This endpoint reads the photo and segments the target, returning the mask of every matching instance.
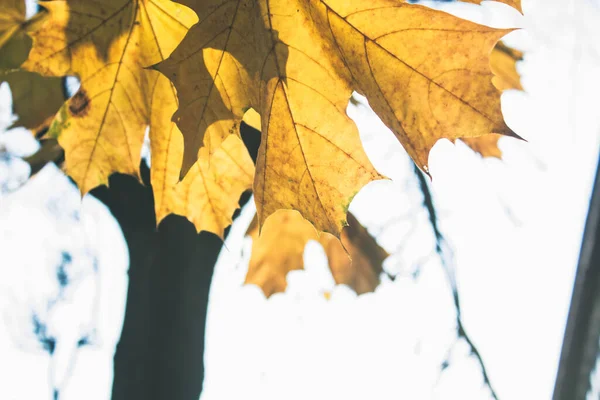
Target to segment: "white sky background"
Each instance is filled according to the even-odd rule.
[[[442,230],[453,249],[465,326],[481,353],[500,399],[550,399],[600,140],[600,1],[523,0],[525,18],[504,5],[486,3],[482,6],[441,4],[474,20],[496,26],[526,28],[507,36],[507,43],[525,51],[525,61],[518,66],[526,93],[505,92],[502,105],[507,123],[529,142],[501,139],[504,161],[483,160],[464,146],[440,141],[432,151],[430,162],[433,190]],[[452,348],[455,337],[454,308],[441,266],[433,251],[433,239],[410,162],[398,142],[365,105],[348,109],[359,126],[367,152],[378,170],[394,180],[369,184],[357,197],[350,208],[392,255],[384,267],[398,276],[394,283],[386,278],[375,294],[357,296],[344,286],[334,288],[319,245],[313,242],[305,254],[307,271],[290,273],[288,291],[266,300],[257,287],[242,286],[251,244],[242,238],[254,210],[248,206],[234,226],[218,263],[211,293],[206,352],[207,372],[203,400],[238,399],[489,399],[479,369],[462,341]],[[61,386],[61,399],[108,399],[112,377],[112,359],[124,312],[127,257],[114,220],[105,217],[105,207],[86,196],[78,220],[67,211],[77,209],[77,192],[55,170],[47,169],[18,191],[0,197],[0,317],[0,399],[51,399],[51,382]],[[31,308],[40,314],[65,344],[56,350],[52,369],[48,355],[33,338],[17,334],[27,330]],[[74,284],[57,307],[44,309],[46,302],[61,292],[52,278],[59,254],[65,248],[72,252]],[[14,153],[32,151],[18,139],[27,136],[14,131],[0,135],[0,140]],[[0,91],[0,119],[5,119],[9,109],[8,88],[4,83]],[[92,331],[91,344],[75,350],[75,342]],[[451,366],[440,375],[440,365],[448,355]],[[52,201],[59,204],[61,212],[47,212]],[[0,168],[0,174],[18,175],[18,165],[8,172]],[[325,301],[322,292],[333,290],[331,300]],[[96,270],[89,265],[94,257],[98,257]],[[0,132],[9,125],[0,122]]]

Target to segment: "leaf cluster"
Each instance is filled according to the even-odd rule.
[[[108,177],[116,172],[139,176],[140,152],[147,131],[151,142],[151,179],[158,222],[171,212],[186,216],[199,230],[207,230],[222,237],[242,192],[253,189],[256,206],[255,255],[287,236],[289,247],[275,263],[286,271],[301,267],[301,253],[307,240],[317,239],[325,246],[336,281],[349,283],[354,277],[338,278],[347,267],[335,254],[348,252],[355,259],[364,258],[370,274],[381,270],[384,251],[354,250],[353,231],[368,235],[355,219],[346,215],[351,200],[365,184],[382,178],[365,155],[355,124],[345,113],[353,90],[363,95],[420,168],[427,172],[428,153],[438,139],[461,140],[484,156],[500,157],[497,141],[501,135],[519,137],[505,124],[500,107],[500,90],[521,88],[514,64],[522,55],[498,41],[511,30],[486,27],[403,0],[184,0],[108,0],[104,1],[62,0],[41,1],[42,12],[26,21],[23,0],[0,0],[0,79],[10,83],[19,124],[56,140],[65,151],[65,169],[84,194],[96,186],[108,184]],[[255,165],[240,138],[239,127],[243,120],[250,121],[261,130],[261,144]],[[260,266],[270,262],[256,255],[247,281],[266,282]],[[77,93],[67,100],[63,88],[63,78],[75,75],[82,83]],[[370,275],[352,286],[369,291],[379,282]],[[331,245],[323,231],[343,240]],[[507,4],[520,10],[520,0],[504,0]],[[282,291],[282,284],[274,283],[266,292]]]

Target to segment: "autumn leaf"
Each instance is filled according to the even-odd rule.
[[[515,49],[508,46],[502,42],[498,42],[491,54],[490,62],[491,68],[494,74],[493,82],[498,89],[502,91],[512,89],[519,90],[523,90],[520,80],[520,76],[516,67],[516,63],[523,60],[523,53]]]
[[[153,153],[152,178],[158,221],[172,211],[187,216],[199,228],[222,234],[240,193],[248,188],[253,171],[239,137],[239,124],[250,109],[260,114],[262,136],[253,183],[259,226],[278,209],[296,209],[319,230],[340,236],[351,200],[366,183],[381,178],[366,157],[355,126],[345,113],[353,89],[366,95],[373,108],[396,135],[419,166],[426,170],[429,150],[438,139],[477,138],[490,133],[514,134],[501,118],[498,89],[491,83],[490,52],[500,37],[509,31],[484,27],[435,10],[397,0],[378,0],[367,6],[363,2],[335,0],[256,1],[186,0],[199,16],[199,20],[192,10],[166,0],[112,0],[104,2],[42,1],[45,11],[34,29],[16,28],[28,26],[19,12],[6,19],[3,40],[8,44],[20,29],[30,33],[34,44],[24,68],[48,76],[78,75],[82,83],[79,91],[57,112],[48,135],[57,139],[66,152],[66,169],[84,193],[97,185],[106,184],[111,172],[137,174],[144,131],[149,127]],[[178,164],[189,177],[180,182]],[[159,70],[174,83],[168,83],[154,68]],[[184,137],[171,121],[171,113]]]
[[[58,133],[60,142],[64,145],[64,139],[77,132],[67,129],[66,119],[74,117],[78,111],[88,128],[101,130],[89,144],[102,147],[104,142],[109,142],[114,139],[111,129],[121,136],[118,140],[126,139],[130,131],[122,131],[131,126],[93,124],[101,112],[103,118],[111,118],[110,112],[125,120],[131,115],[120,110],[124,107],[127,111],[134,105],[128,103],[130,98],[135,99],[146,108],[137,109],[140,126],[149,121],[152,154],[151,179],[158,223],[171,212],[186,216],[199,230],[208,230],[222,237],[224,229],[231,223],[231,215],[237,206],[240,194],[251,186],[254,167],[241,141],[232,138],[209,159],[205,153],[201,155],[193,170],[184,181],[178,184],[183,148],[181,133],[170,118],[177,108],[177,99],[175,89],[165,77],[154,71],[144,70],[143,63],[152,63],[153,59],[144,60],[143,55],[136,55],[138,43],[117,47],[121,52],[123,72],[115,71],[114,86],[106,89],[110,91],[125,90],[122,94],[114,94],[128,101],[121,105],[112,99],[91,113],[85,108],[93,104],[91,97],[88,101],[83,93],[97,89],[93,83],[87,85],[85,80],[81,90],[75,97],[75,102],[62,111],[55,123],[52,135],[56,135],[56,129],[68,131]],[[110,35],[103,35],[101,40],[95,41],[99,33],[91,32],[87,34],[92,38],[74,36],[73,31],[80,32],[82,20],[74,18],[72,14],[78,15],[74,9],[69,9],[65,40],[69,47],[78,51],[88,51],[94,54],[96,64],[83,64],[81,68],[100,65],[97,72],[91,74],[103,73],[118,56],[110,53],[128,31],[121,26],[117,30],[114,19],[123,21],[134,4],[123,3],[124,8],[118,10],[105,20],[107,24],[113,24]],[[181,7],[173,9],[169,15],[165,9],[159,9],[161,2],[140,4],[139,19],[148,23],[148,29],[158,29],[165,23],[160,20],[165,18],[169,27],[174,15],[179,17]],[[38,76],[38,80],[17,82],[17,93],[13,88],[13,98],[18,101],[20,92],[36,93],[35,100],[43,102],[53,92],[41,84],[56,80],[60,82],[60,78],[44,78]],[[162,60],[162,51],[172,50],[173,44],[169,42],[165,45],[159,41],[155,48],[147,48],[149,57],[157,50]],[[116,154],[93,154],[84,150],[84,156],[90,156],[88,162],[93,163],[100,157],[113,157],[115,165],[121,161]],[[137,143],[128,143],[129,149],[124,146],[121,150],[128,156],[140,152]],[[140,31],[136,34],[132,25],[129,40],[146,40],[147,32]],[[174,29],[181,38],[186,29],[178,24]],[[64,10],[55,11],[50,18],[64,17]],[[43,42],[45,25],[35,36]],[[67,163],[72,159],[73,151],[67,148]],[[51,53],[46,63],[62,55]],[[125,79],[136,81],[138,88],[130,83],[123,85]],[[20,76],[37,75],[29,72],[15,72]],[[87,47],[78,42],[90,40]],[[143,129],[131,135],[143,135]],[[156,16],[146,11],[155,9]],[[77,7],[77,3],[68,3],[73,7]],[[103,8],[98,8],[97,12],[102,13]],[[94,14],[87,12],[85,18]],[[188,17],[194,14],[188,10]],[[129,167],[133,168],[134,158]],[[89,188],[97,183],[91,182]],[[135,26],[137,21],[131,21]]]
[[[173,213],[187,217],[195,226],[198,231],[210,231],[223,238],[225,228],[231,224],[233,211],[239,207],[238,201],[242,192],[251,188],[254,172],[254,165],[245,146],[239,137],[231,135],[210,155],[207,148],[201,148],[197,161],[182,182],[179,182],[180,168],[183,156],[183,138],[177,126],[169,119],[178,107],[176,93],[170,81],[165,76],[160,76],[153,90],[154,111],[151,116],[150,133],[151,154],[152,158],[151,169],[151,183],[153,190],[157,224],[169,214]]]
[[[197,16],[188,8],[166,0],[115,0],[99,2],[73,1],[48,1],[40,3],[49,13],[41,28],[31,33],[34,45],[23,68],[49,76],[77,75],[81,81],[81,88],[60,110],[49,131],[49,136],[57,139],[65,151],[66,172],[74,179],[83,194],[99,185],[108,183],[108,176],[115,171],[138,176],[141,148],[145,132],[153,113],[160,111],[152,100],[158,96],[153,91],[161,74],[145,68],[166,58],[175,48],[188,30],[197,20]],[[172,88],[166,85],[164,96],[173,96]],[[168,125],[171,116],[164,115],[163,126]]]
[[[245,283],[259,285],[267,297],[275,293],[284,291],[287,286],[286,277],[289,271],[304,269],[303,254],[308,240],[316,240],[321,243],[327,256],[331,272],[336,284],[346,284],[360,294],[373,291],[379,284],[383,261],[388,255],[360,224],[352,214],[348,214],[349,225],[342,230],[341,241],[332,235],[324,233],[319,236],[315,228],[296,211],[280,210],[269,217],[264,225],[262,235],[258,236],[258,223],[255,217],[246,234],[253,240],[251,257]]]
[[[491,54],[490,65],[494,74],[493,83],[500,90],[507,90],[512,89],[519,90],[523,90],[515,64],[523,59],[523,53],[508,46],[502,42],[498,42]],[[472,150],[478,153],[483,157],[488,157],[501,158],[502,153],[498,146],[498,142],[502,135],[494,134],[488,134],[479,137],[469,138],[461,138]]]
[[[46,78],[34,73],[16,70],[26,59],[31,47],[31,38],[26,33],[35,29],[45,17],[45,13],[39,13],[29,20],[25,19],[25,0],[4,0],[0,5],[0,82],[4,81],[8,83],[12,92],[13,112],[19,117],[12,127],[23,127],[38,132],[49,124],[49,120],[57,111],[65,99],[62,78]]]
[[[489,66],[489,55],[496,42],[510,30],[495,29],[469,22],[439,11],[418,6],[383,0],[367,6],[358,2],[344,2],[340,0],[338,8],[329,12],[329,22],[338,45],[360,91],[367,97],[371,106],[398,138],[414,161],[427,172],[428,152],[439,138],[475,137],[489,133],[514,134],[503,120],[500,107],[500,93],[492,84],[493,75]]]
[[[177,126],[169,119],[177,109],[177,96],[172,84],[165,76],[159,76],[153,89],[152,98],[154,109],[151,115],[150,128],[150,139],[152,160],[151,167],[151,182],[154,195],[155,210],[158,225],[168,214],[173,213],[187,217],[195,226],[198,232],[203,230],[211,232],[223,238],[225,228],[231,224],[233,211],[239,207],[238,201],[242,192],[251,188],[254,171],[254,165],[241,139],[236,136],[230,136],[210,155],[206,148],[201,149],[197,160],[183,181],[179,182],[180,170],[183,154],[183,138]]]
[[[258,222],[255,216],[246,234],[253,239],[251,257],[245,281],[246,284],[254,284],[261,287],[267,297],[275,293],[284,291],[287,286],[286,278],[288,271],[303,269],[303,252],[308,240],[316,240],[318,236],[315,228],[296,211],[280,210],[268,218],[263,227],[260,237]]]
[[[239,206],[239,198],[244,191],[251,189],[254,173],[254,164],[244,144],[240,138],[232,135],[225,139],[216,151],[210,154],[207,148],[201,148],[199,155],[199,160],[193,166],[182,182],[176,185],[173,212],[185,216],[196,225],[198,231],[205,230],[212,232],[223,238],[225,228],[232,223],[232,214]]]
[[[158,223],[171,212],[186,217],[193,223],[198,231],[210,231],[223,238],[225,228],[232,223],[232,214],[239,206],[238,199],[243,192],[251,188],[254,171],[254,166],[246,148],[240,138],[232,135],[225,140],[216,151],[210,155],[207,148],[200,149],[199,158],[182,182],[178,182],[180,165],[183,153],[183,141],[180,134],[171,134],[171,143],[165,140],[152,140],[153,161],[151,178],[155,200],[155,206]],[[171,148],[162,150],[161,146],[166,146]]]
[[[254,182],[255,199],[260,223],[278,209],[297,209],[320,230],[339,235],[346,222],[346,210],[353,196],[369,181],[381,178],[365,155],[355,126],[344,111],[352,91],[346,81],[337,79],[337,70],[344,67],[332,46],[322,42],[307,11],[310,4],[279,3],[280,10],[265,10],[265,3],[241,0],[237,2],[197,1],[186,3],[200,15],[207,16],[195,25],[169,60],[157,66],[176,84],[181,106],[175,117],[187,139],[185,150],[191,156],[183,165],[190,164],[197,149],[208,137],[209,143],[235,132],[245,112],[251,107],[261,115],[263,129]],[[279,15],[293,9],[292,22],[279,26]],[[268,22],[262,17],[271,15]],[[285,37],[290,43],[282,44]],[[189,150],[188,143],[195,143]]]
[[[383,271],[382,263],[389,255],[384,249],[380,247],[374,239],[350,212],[348,218],[348,225],[342,232],[341,241],[331,235],[322,234],[319,241],[324,248],[334,280],[338,284],[344,284],[352,288],[359,294],[375,291],[380,282],[380,275]]]
[[[201,18],[168,60],[156,66],[176,85],[181,106],[175,116],[185,138],[184,172],[191,164],[199,147],[221,140],[236,129],[246,110],[252,108],[261,115],[262,136],[254,187],[260,225],[277,209],[296,209],[320,230],[340,235],[348,205],[360,188],[370,181],[380,178],[364,154],[354,125],[344,113],[353,89],[364,94],[375,111],[394,133],[417,164],[426,171],[429,151],[439,138],[479,137],[490,132],[516,136],[504,122],[500,108],[500,93],[492,83],[493,74],[490,68],[490,53],[498,40],[511,30],[491,28],[466,21],[442,12],[396,0],[357,1],[335,0],[258,1],[184,0]]]

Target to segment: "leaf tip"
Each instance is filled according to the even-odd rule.
[[[496,132],[491,133],[495,133],[510,137],[527,142],[529,142],[527,140],[519,135],[504,123],[504,126]]]
[[[514,138],[528,143],[528,140],[527,140],[519,135],[513,131],[511,130],[509,134],[506,135]]]
[[[425,165],[419,166],[419,168],[430,180],[431,183],[433,179],[429,169],[428,164],[423,164]]]

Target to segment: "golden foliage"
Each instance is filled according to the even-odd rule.
[[[373,291],[379,284],[383,261],[389,255],[376,242],[351,213],[347,214],[349,225],[344,228],[341,235],[341,242],[331,234],[323,233],[319,236],[313,226],[296,211],[280,210],[269,217],[263,227],[263,233],[259,236],[259,229],[256,217],[251,224],[247,233],[253,240],[251,257],[245,283],[259,285],[267,297],[275,293],[283,292],[287,286],[286,277],[289,271],[304,269],[303,256],[305,247],[309,240],[316,240],[322,245],[326,253],[333,278],[337,284],[344,284],[352,288],[359,294]]]
[[[198,231],[206,230],[223,237],[224,229],[232,223],[231,217],[235,209],[239,207],[238,201],[242,192],[251,188],[254,171],[254,165],[244,145],[238,136],[229,136],[211,156],[206,148],[200,149],[197,160],[183,181],[179,183],[179,175],[183,154],[183,139],[177,126],[169,119],[177,108],[176,94],[170,82],[163,75],[157,79],[153,94],[154,110],[151,115],[150,138],[152,159],[151,172],[151,183],[153,189],[157,224],[170,213],[186,216],[195,226]]]
[[[60,108],[48,132],[66,151],[66,171],[75,180],[83,193],[106,182],[113,171],[137,175],[143,138],[148,127],[152,152],[151,176],[158,222],[172,211],[186,216],[200,229],[222,235],[241,194],[252,185],[256,201],[259,227],[279,209],[296,210],[320,231],[342,236],[349,202],[368,182],[384,178],[374,168],[363,150],[356,127],[345,112],[353,90],[362,94],[420,167],[426,171],[430,148],[441,138],[461,139],[484,156],[499,156],[497,134],[516,136],[503,120],[500,108],[500,90],[520,87],[514,64],[520,54],[497,41],[510,30],[486,27],[403,0],[181,0],[181,5],[168,0],[44,1],[40,3],[46,11],[25,22],[23,0],[4,0],[0,7],[0,54],[10,53],[0,61],[14,69],[26,58],[23,68],[49,77],[78,76],[82,88]],[[262,126],[262,138],[255,170],[238,134],[243,119],[255,118],[254,124]],[[30,88],[43,88],[31,79],[14,93],[34,93]],[[34,43],[30,52],[14,46],[15,40]],[[521,10],[519,0],[504,0],[506,4]],[[56,102],[42,100],[36,108]],[[31,127],[40,122],[22,121]]]
[[[360,188],[370,181],[381,178],[365,156],[354,125],[344,112],[353,89],[362,93],[419,166],[426,170],[429,151],[438,139],[474,138],[490,133],[516,136],[504,122],[500,108],[500,91],[492,84],[493,74],[490,68],[490,53],[500,38],[510,31],[486,27],[434,10],[396,0],[357,1],[335,0],[256,1],[186,0],[182,2],[204,17],[193,28],[170,58],[157,66],[177,87],[181,105],[175,116],[185,138],[184,171],[193,161],[197,149],[203,145],[212,148],[235,130],[247,109],[252,108],[261,115],[262,139],[254,185],[259,224],[278,209],[296,209],[319,230],[339,236],[344,225],[347,206]]]
[[[24,68],[53,76],[76,74],[81,80],[81,88],[62,108],[51,127],[49,136],[57,139],[66,152],[66,169],[84,193],[101,184],[106,184],[110,173],[121,172],[137,175],[145,129],[149,128],[152,155],[151,177],[158,223],[171,212],[186,216],[199,230],[206,230],[222,236],[224,230],[231,222],[231,215],[237,206],[240,194],[251,186],[254,167],[240,139],[231,138],[211,156],[201,150],[192,172],[179,184],[183,147],[181,134],[171,118],[177,107],[177,96],[173,86],[166,77],[148,67],[162,60],[171,53],[198,18],[192,11],[183,6],[164,0],[89,2],[75,0],[67,2],[57,1],[41,3],[48,9],[48,17],[38,30],[32,33],[34,46]]]
[[[254,190],[260,224],[277,209],[296,209],[320,230],[339,235],[346,222],[346,209],[359,189],[371,180],[382,178],[374,169],[363,151],[356,128],[344,111],[351,91],[348,81],[336,78],[343,66],[334,48],[325,46],[308,13],[311,4],[289,2],[269,3],[269,7],[280,7],[267,10],[264,2],[245,0],[223,3],[218,0],[186,3],[200,15],[208,16],[191,30],[180,46],[167,61],[158,66],[176,85],[182,106],[175,117],[186,139],[185,151],[193,155],[208,136],[207,147],[211,148],[230,133],[234,133],[247,109],[251,107],[261,115],[263,131],[257,162]],[[184,166],[194,159],[184,156]]]

